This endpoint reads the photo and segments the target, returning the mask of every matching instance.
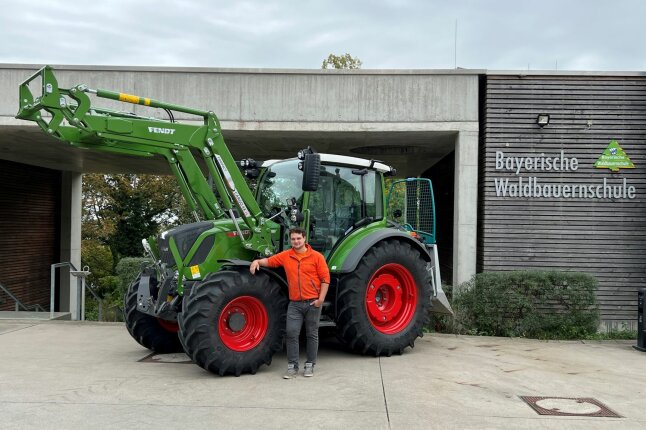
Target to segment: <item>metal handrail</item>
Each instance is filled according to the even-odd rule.
[[[64,262],[60,263],[55,263],[50,266],[50,319],[54,319],[55,290],[55,269],[61,267],[67,266],[76,271],[76,267],[70,262]]]
[[[31,311],[33,310],[45,312],[46,311],[40,304],[28,305],[23,304],[10,290],[1,283],[0,284],[0,289],[13,300],[14,300],[15,304],[16,311],[20,310],[21,307],[25,311]]]
[[[102,322],[103,318],[103,300],[96,292],[93,287],[86,283],[86,287],[98,302],[98,321]],[[85,310],[83,306],[82,319],[83,320],[85,320]]]
[[[84,321],[85,314],[84,316],[85,306],[84,302],[85,300],[85,278],[90,274],[88,265],[82,268],[84,269],[79,271],[72,262],[63,262],[50,265],[50,319],[54,319],[55,288],[55,270],[60,267],[68,266],[70,269],[70,274],[77,277],[77,318]]]

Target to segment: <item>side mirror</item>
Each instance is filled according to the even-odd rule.
[[[315,150],[310,147],[306,149],[298,151],[298,158],[302,160],[299,164],[299,167],[303,172],[302,191],[316,191],[318,188],[321,169],[320,155]]]
[[[303,163],[303,180],[302,187],[303,191],[315,191],[318,189],[320,174],[320,154],[306,154]]]

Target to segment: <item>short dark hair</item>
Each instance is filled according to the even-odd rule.
[[[299,234],[303,236],[305,239],[306,235],[306,230],[300,227],[292,227],[294,228],[290,228],[289,233],[290,239],[292,234]]]

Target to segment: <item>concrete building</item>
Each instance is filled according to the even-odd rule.
[[[79,84],[135,94],[216,112],[234,157],[288,158],[306,144],[320,151],[378,159],[396,167],[402,176],[425,176],[433,179],[438,209],[438,240],[443,281],[459,285],[481,270],[547,269],[580,270],[599,277],[603,319],[610,324],[635,320],[636,289],[645,282],[644,244],[644,135],[646,128],[646,78],[643,74],[489,72],[482,70],[276,70],[57,66],[57,75],[61,88]],[[76,150],[46,136],[30,124],[15,119],[18,85],[39,66],[0,64],[0,202],[5,209],[0,214],[0,281],[29,303],[49,304],[49,265],[64,260],[80,266],[80,210],[81,174],[89,172],[169,173],[163,159],[143,163],[138,159]],[[635,166],[612,173],[592,166],[614,139]],[[56,296],[57,310],[76,310],[76,281],[64,278]],[[601,177],[602,195],[582,196],[584,187],[596,187]],[[603,195],[604,186],[620,186],[620,197]],[[119,104],[119,108],[143,114],[146,107]],[[555,168],[554,159],[568,158],[569,169]],[[549,114],[549,124],[542,126],[536,123],[538,113]],[[525,191],[530,177],[543,194]],[[0,293],[0,310],[14,305]],[[613,234],[600,234],[610,224]],[[559,197],[551,191],[559,183]],[[116,105],[102,100],[102,106]],[[548,197],[544,185],[551,185]]]

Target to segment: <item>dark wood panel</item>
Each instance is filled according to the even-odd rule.
[[[636,317],[636,291],[646,285],[646,144],[646,78],[610,76],[523,76],[502,75],[486,77],[481,86],[479,201],[478,269],[492,271],[549,269],[587,272],[599,280],[598,297],[603,320],[632,319]],[[494,179],[508,179],[510,184],[517,184],[520,175],[526,185],[527,177],[536,177],[540,185],[601,185],[605,177],[609,185],[618,185],[626,179],[628,186],[635,187],[635,198],[598,198],[570,197],[566,198],[504,197],[497,195]],[[504,151],[505,157],[538,156],[555,157],[563,150],[566,157],[577,157],[578,169],[556,171],[521,169],[519,174],[502,169],[496,170],[496,151]],[[634,164],[635,169],[623,169],[618,173],[597,169],[593,165],[611,141],[616,139]],[[550,124],[543,128],[535,124],[537,113],[550,113]]]
[[[50,265],[59,261],[59,242],[61,174],[56,171],[0,160],[0,237],[0,282],[25,304],[39,304],[47,308],[50,298]],[[15,304],[0,292],[0,310],[13,310]]]

